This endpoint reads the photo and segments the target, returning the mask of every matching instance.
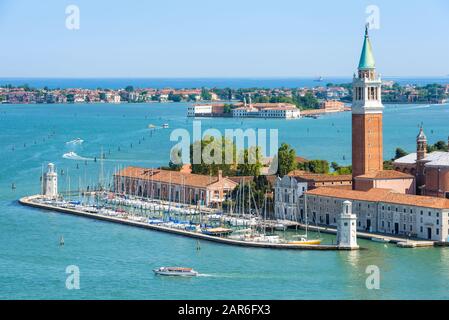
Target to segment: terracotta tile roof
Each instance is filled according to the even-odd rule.
[[[352,181],[352,175],[341,175],[321,174],[317,174],[303,171],[299,170],[295,170],[291,172],[287,175],[289,176],[305,180],[316,182],[325,182],[346,181]]]
[[[425,196],[410,195],[397,193],[387,189],[371,189],[368,191],[342,190],[342,189],[322,187],[306,192],[307,195],[323,196],[348,200],[353,200],[375,202],[379,202],[395,204],[430,208],[439,209],[449,209],[449,199]]]
[[[413,176],[408,174],[393,170],[384,170],[382,171],[375,172],[373,173],[369,173],[364,175],[358,176],[355,178],[372,179],[409,179],[413,178]]]
[[[296,162],[299,163],[304,163],[308,161],[309,160],[305,158],[300,156],[296,156]]]
[[[136,167],[127,167],[117,173],[116,175],[119,176],[127,177],[145,180],[169,183],[196,187],[205,188],[210,185],[218,181],[218,176],[211,176],[187,173],[175,171],[156,169]],[[234,182],[228,179],[222,178],[228,180],[232,185]]]

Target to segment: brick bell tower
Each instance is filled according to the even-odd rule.
[[[352,125],[352,156],[353,178],[362,175],[378,172],[383,170],[383,156],[382,119],[383,107],[381,99],[381,77],[376,73],[375,62],[369,37],[367,24],[365,31],[365,36],[357,75],[354,74],[353,83]]]
[[[425,175],[424,170],[426,161],[423,160],[426,158],[427,152],[427,138],[425,134],[422,126],[421,125],[419,133],[416,140],[417,144],[417,150],[416,173],[416,184],[417,190],[416,190],[418,195],[423,195],[423,191],[425,183]]]

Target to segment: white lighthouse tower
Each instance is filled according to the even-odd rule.
[[[356,215],[352,213],[352,202],[348,201],[343,202],[342,211],[340,215],[338,220],[337,237],[337,245],[341,248],[355,249],[358,248],[357,242],[356,219]]]
[[[58,195],[58,187],[57,174],[55,171],[55,166],[53,163],[49,163],[47,168],[48,168],[47,172],[44,174],[43,187],[43,192],[45,197],[52,198],[56,198]]]

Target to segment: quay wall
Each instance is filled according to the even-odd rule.
[[[154,225],[115,217],[111,217],[93,213],[89,213],[68,208],[62,208],[40,203],[36,203],[31,200],[38,196],[30,196],[19,199],[19,203],[23,205],[41,209],[79,216],[116,223],[158,231],[209,241],[225,244],[245,247],[262,248],[292,250],[322,250],[326,251],[335,250],[341,250],[345,251],[357,249],[340,247],[336,245],[300,245],[286,244],[264,243],[242,241],[203,234],[189,231],[170,228],[158,225]]]

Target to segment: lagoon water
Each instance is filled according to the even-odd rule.
[[[169,138],[173,129],[180,128],[192,129],[192,119],[186,119],[186,104],[161,104],[81,105],[0,105],[0,298],[51,299],[251,299],[449,299],[449,248],[403,249],[390,245],[359,241],[364,250],[352,252],[279,251],[228,246],[201,241],[201,250],[196,251],[196,240],[177,236],[23,207],[16,202],[22,196],[39,192],[41,167],[50,161],[67,173],[60,178],[60,189],[67,189],[69,175],[72,190],[98,180],[100,163],[89,160],[99,156],[102,147],[106,155],[103,172],[110,177],[115,167],[127,165],[158,166],[168,163],[169,151],[174,144]],[[340,113],[315,119],[285,120],[268,120],[202,119],[202,129],[216,128],[222,131],[227,128],[256,128],[279,129],[279,140],[291,143],[300,155],[310,159],[325,159],[348,165],[351,158],[351,133],[350,113]],[[397,145],[413,152],[419,124],[424,123],[429,141],[448,140],[449,106],[408,105],[404,106],[386,106],[384,117],[384,134],[385,158],[391,158]],[[192,266],[204,276],[191,279],[156,278],[151,269],[163,265],[179,265]],[[80,268],[80,290],[66,290],[66,266],[75,265]],[[368,290],[365,284],[367,267],[373,265],[380,269],[380,290]],[[160,125],[168,122],[170,129],[156,129],[152,135],[147,128],[148,124]],[[89,161],[62,158],[63,154],[72,151]],[[78,146],[65,143],[79,137],[86,141]],[[65,246],[58,246],[61,235],[65,240]],[[329,242],[333,236],[325,236]]]

